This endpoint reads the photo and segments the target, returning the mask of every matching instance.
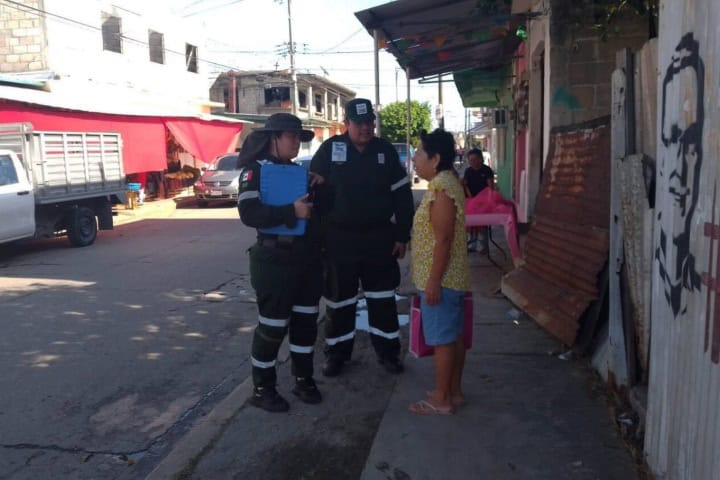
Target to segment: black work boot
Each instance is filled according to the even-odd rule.
[[[378,360],[381,365],[390,373],[395,374],[399,374],[403,372],[404,368],[400,360],[396,357],[379,357]]]
[[[274,386],[272,387],[255,387],[252,395],[249,400],[249,404],[270,412],[285,412],[289,410],[289,404],[283,397],[279,395]]]
[[[311,377],[297,377],[296,380],[295,386],[291,392],[298,397],[302,402],[310,404],[319,404],[322,400],[322,396],[315,383],[314,379]]]
[[[342,360],[332,357],[327,357],[326,361],[322,370],[323,375],[327,377],[334,377],[340,375],[343,369],[344,363]]]

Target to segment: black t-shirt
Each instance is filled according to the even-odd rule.
[[[468,189],[473,197],[483,190],[483,189],[492,184],[494,173],[492,169],[486,165],[482,164],[480,168],[476,170],[471,167],[469,167],[465,170],[463,178]]]

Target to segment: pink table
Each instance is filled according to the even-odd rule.
[[[465,221],[466,228],[497,225],[502,225],[510,251],[514,261],[521,258],[521,254],[517,236],[517,228],[516,223],[511,213],[488,213],[484,214],[466,214]]]
[[[517,225],[517,221],[513,203],[503,198],[497,191],[487,188],[474,197],[466,200],[465,219],[466,228],[499,225],[503,226],[506,239],[515,266],[521,258],[521,253],[518,240]],[[495,243],[490,236],[489,240]]]

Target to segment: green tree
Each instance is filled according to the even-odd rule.
[[[381,127],[381,134],[384,139],[394,143],[406,142],[406,102],[394,102],[385,106],[379,114]],[[430,130],[431,126],[431,109],[429,104],[425,102],[411,101],[410,108],[410,140],[412,144],[416,144],[419,139],[420,130]]]

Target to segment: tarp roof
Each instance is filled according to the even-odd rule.
[[[62,109],[0,98],[0,123],[31,123],[34,129],[40,131],[69,132],[116,132],[121,134],[123,145],[123,163],[126,174],[150,171],[161,171],[167,169],[167,138],[166,129],[170,131],[183,148],[196,158],[206,163],[210,163],[219,155],[233,151],[244,123],[223,121],[210,121],[192,117],[123,115]]]
[[[525,23],[525,15],[511,15],[511,0],[482,1],[472,0],[399,0],[354,13],[358,19],[371,35],[376,28],[380,35],[379,46],[395,56],[401,67],[409,67],[409,75],[412,79],[471,69],[495,68],[512,62],[513,54],[522,40],[515,35],[518,26]]]
[[[0,82],[0,99],[21,102],[49,107],[94,113],[99,113],[117,115],[138,116],[188,117],[208,121],[215,121],[231,123],[248,123],[240,120],[200,112],[189,103],[180,101],[172,103],[154,103],[151,95],[139,93],[134,96],[126,95],[109,95],[103,89],[95,88],[62,88],[59,83],[53,87],[53,91],[25,88],[21,79],[15,79],[11,84],[8,76],[2,79],[6,81]]]

